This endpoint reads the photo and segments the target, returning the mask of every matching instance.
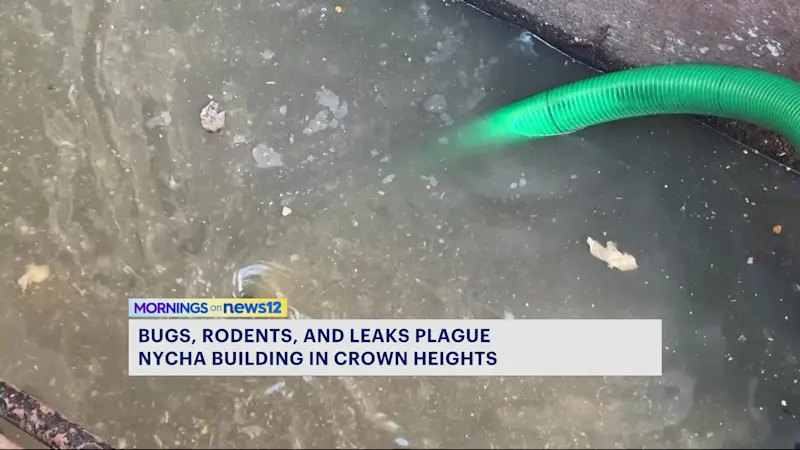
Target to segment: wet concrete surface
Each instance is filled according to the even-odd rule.
[[[44,5],[12,0],[0,13],[3,58],[0,148],[1,274],[0,375],[120,447],[509,447],[789,447],[798,423],[797,313],[800,295],[794,256],[800,243],[800,219],[794,212],[800,193],[794,173],[683,117],[630,120],[418,170],[412,164],[446,129],[533,93],[593,74],[518,30],[459,3],[386,1],[329,3],[293,0],[282,2],[56,1]],[[229,297],[236,292],[236,274],[266,266],[261,292],[281,292],[295,308],[312,317],[569,318],[661,318],[665,324],[664,376],[658,379],[405,379],[128,378],[126,374],[127,297]],[[585,238],[614,241],[636,257],[640,269],[622,274],[589,255]],[[211,95],[228,111],[225,130],[213,135],[200,128],[199,113]],[[30,263],[49,265],[51,276],[22,290],[17,281]],[[276,151],[282,164],[265,164]]]
[[[800,78],[800,47],[795,44],[800,36],[800,6],[789,0],[709,0],[701,3],[688,0],[663,1],[659,0],[604,0],[600,1],[578,0],[467,0],[479,4],[489,3],[506,4],[517,7],[554,25],[573,36],[576,41],[595,42],[622,59],[636,65],[664,64],[691,61],[758,67],[796,79]]]

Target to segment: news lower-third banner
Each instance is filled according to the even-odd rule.
[[[662,372],[662,320],[540,320],[502,319],[494,320],[386,319],[274,320],[288,317],[287,299],[131,299],[129,327],[129,375],[134,376],[512,376],[660,376]]]

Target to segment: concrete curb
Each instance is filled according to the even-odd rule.
[[[569,8],[578,8],[583,0],[562,1],[552,5],[553,11],[550,18],[544,16],[549,0],[535,3],[525,0],[463,0],[468,4],[490,15],[530,31],[564,53],[591,67],[604,72],[611,72],[642,65],[661,64],[673,62],[707,62],[759,67],[797,79],[797,66],[786,63],[800,50],[800,46],[795,46],[782,59],[772,58],[767,61],[757,60],[751,44],[743,44],[740,51],[710,53],[706,46],[699,47],[680,35],[694,35],[713,40],[715,35],[723,35],[729,24],[719,24],[717,32],[703,33],[684,30],[680,33],[666,31],[679,45],[670,47],[670,55],[663,52],[664,43],[647,43],[654,39],[653,34],[643,34],[638,45],[634,45],[635,36],[623,33],[622,38],[613,38],[614,23],[621,21],[620,14],[610,11],[608,16],[615,19],[605,22],[596,17],[581,17]],[[800,170],[800,149],[796,150],[780,135],[748,123],[711,117],[697,116],[698,120],[716,130],[796,170]],[[675,9],[677,17],[682,14],[677,11],[683,1],[677,0],[667,6],[658,5],[658,0],[609,0],[598,4],[593,10],[603,8],[606,3],[612,3],[611,9],[620,9],[625,4],[636,1],[645,9],[649,6],[656,10]],[[731,35],[739,37],[734,31],[718,39],[724,42]],[[797,16],[791,13],[787,19],[790,25]],[[725,49],[733,46],[726,44],[718,44]],[[636,16],[628,12],[627,16]],[[741,15],[747,14],[746,9]]]

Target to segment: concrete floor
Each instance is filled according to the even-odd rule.
[[[416,171],[408,164],[439,138],[442,130],[517,99],[593,73],[516,30],[459,3],[387,1],[334,3],[292,0],[277,3],[55,0],[46,6],[13,0],[0,13],[3,58],[0,148],[0,246],[7,256],[0,261],[0,374],[120,447],[467,447],[655,447],[708,448],[777,445],[788,447],[796,431],[800,290],[794,264],[800,237],[800,217],[790,212],[800,201],[796,175],[683,117],[630,120]],[[379,317],[662,318],[665,329],[664,377],[657,379],[146,379],[126,377],[127,297],[231,296],[233,275],[260,261],[271,263],[267,289],[283,292],[295,308],[312,317]],[[640,269],[626,273],[611,270],[587,253],[586,237],[613,240],[637,258]],[[229,112],[225,131],[216,135],[201,130],[198,115],[211,94]],[[22,293],[16,282],[29,263],[49,264],[53,276]],[[283,168],[258,168],[252,149],[262,142],[282,154]],[[445,114],[424,106],[437,92],[448,100]],[[170,121],[149,121],[168,110]]]
[[[597,44],[615,57],[634,65],[677,63],[688,61],[738,65],[761,68],[795,79],[800,79],[800,47],[796,43],[800,37],[800,6],[791,0],[708,0],[701,3],[691,0],[662,1],[658,0],[466,0],[481,6],[492,3],[517,7],[558,28],[580,41]]]

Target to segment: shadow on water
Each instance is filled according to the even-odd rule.
[[[790,436],[796,427],[798,281],[794,264],[800,225],[792,213],[799,194],[792,174],[682,117],[632,120],[419,168],[409,164],[447,131],[514,100],[592,74],[526,35],[457,2],[342,2],[341,14],[329,3],[301,0],[270,2],[55,1],[45,6],[12,0],[0,12],[2,50],[0,158],[1,274],[0,373],[120,447],[494,447],[751,447]],[[268,295],[285,294],[299,311],[311,317],[572,318],[663,318],[666,372],[660,379],[401,379],[129,378],[126,374],[126,298]],[[585,240],[612,240],[637,257],[639,270],[614,272],[588,254]],[[198,113],[212,95],[227,111],[226,129],[214,135],[200,129]],[[51,277],[22,291],[16,281],[31,263],[49,265]],[[264,168],[264,154],[280,153],[281,165]]]

